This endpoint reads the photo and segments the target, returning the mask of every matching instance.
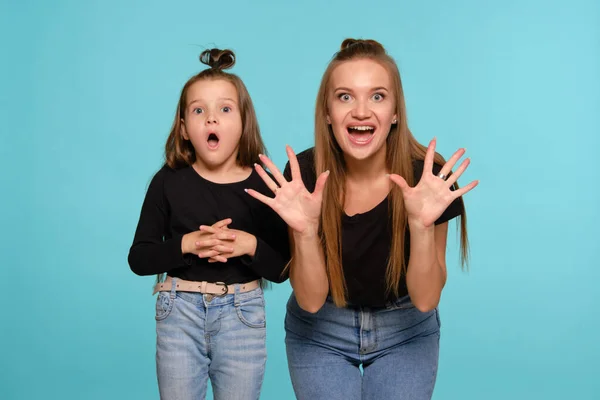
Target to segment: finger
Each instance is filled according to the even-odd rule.
[[[217,228],[216,230],[213,226],[201,225],[199,228],[200,231],[205,232],[211,233],[214,234],[218,233]]]
[[[294,152],[291,147],[292,146],[286,145],[286,152],[289,160],[290,170],[291,168],[292,180],[302,179],[301,178],[301,174],[299,164],[296,156]]]
[[[436,142],[436,138],[435,138],[430,141],[430,142],[428,146],[424,161],[423,177],[427,173],[432,173],[434,161]]]
[[[212,240],[197,241],[195,244],[196,249],[208,248],[221,244],[221,243],[219,240],[215,239],[210,239]]]
[[[262,154],[259,156],[264,165],[268,168],[271,173],[275,178],[279,184],[279,186],[283,186],[287,182],[285,178],[279,170],[275,165],[269,158]]]
[[[228,260],[228,259],[224,257],[219,255],[220,256],[215,256],[214,259],[218,262],[226,263]]]
[[[232,223],[232,219],[231,218],[227,218],[217,222],[211,226],[216,229],[220,229],[223,228]]]
[[[464,154],[466,150],[464,148],[460,148],[462,149],[457,150],[449,160],[445,163],[438,176],[443,174],[446,177],[448,177],[452,171],[456,163]]]
[[[463,161],[459,167],[447,180],[448,187],[451,187],[458,179],[463,173],[466,169],[470,163],[470,159],[468,158]]]
[[[410,189],[410,187],[404,178],[399,175],[395,174],[390,174],[389,177],[396,185],[400,187],[400,188],[403,192],[408,189]]]
[[[269,188],[274,193],[276,194],[277,190],[280,186],[274,181],[271,178],[260,164],[255,164],[255,168],[257,172]]]
[[[325,185],[328,178],[330,174],[330,170],[324,172],[319,176],[315,185],[315,189],[312,196],[316,196],[317,200],[322,201],[322,198]]]
[[[216,235],[217,239],[221,240],[225,240],[232,241],[236,239],[236,235],[234,234],[222,232]]]
[[[233,253],[234,249],[230,247],[222,245],[217,245],[212,248],[212,250],[214,250],[220,253],[220,254],[225,253]]]
[[[477,180],[475,181],[473,181],[466,186],[461,188],[457,190],[452,192],[453,193],[455,198],[462,196],[474,188],[479,184],[479,181]]]
[[[218,256],[219,253],[216,251],[212,250],[208,250],[208,251],[199,252],[198,255],[199,258],[209,258]]]
[[[266,196],[252,189],[245,189],[246,192],[251,196],[265,204],[272,208],[273,207],[274,199]]]

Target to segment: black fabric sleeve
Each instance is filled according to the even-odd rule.
[[[139,220],[132,245],[129,252],[128,261],[131,269],[135,274],[144,276],[165,273],[172,269],[189,265],[189,261],[182,254],[181,247],[182,235],[165,238],[169,213],[168,206],[164,193],[164,183],[165,175],[169,173],[167,167],[163,167],[153,178],[147,191],[142,207]]]
[[[281,283],[288,279],[286,268],[290,260],[289,239],[288,241],[287,225],[276,213],[269,209],[262,213],[262,215],[256,236],[257,244],[254,257],[245,256],[241,258],[242,262],[249,268],[258,275],[270,281],[277,283]]]

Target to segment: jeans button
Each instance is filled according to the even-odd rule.
[[[211,302],[214,297],[214,295],[212,294],[207,294],[206,293],[205,298],[207,302]]]

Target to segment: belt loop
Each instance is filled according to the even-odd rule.
[[[239,302],[240,298],[239,299],[240,293],[240,285],[238,284],[234,284],[234,306],[239,306]]]
[[[176,296],[177,278],[172,278],[171,282],[172,286],[170,295],[171,299],[174,299]]]

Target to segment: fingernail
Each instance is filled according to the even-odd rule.
[[[325,171],[326,174],[329,175],[330,174],[330,170]]]
[[[244,189],[245,192],[248,192],[248,189]]]
[[[259,158],[261,158],[265,156],[263,154],[259,154]]]
[[[386,174],[386,177],[390,177],[390,174]]]

